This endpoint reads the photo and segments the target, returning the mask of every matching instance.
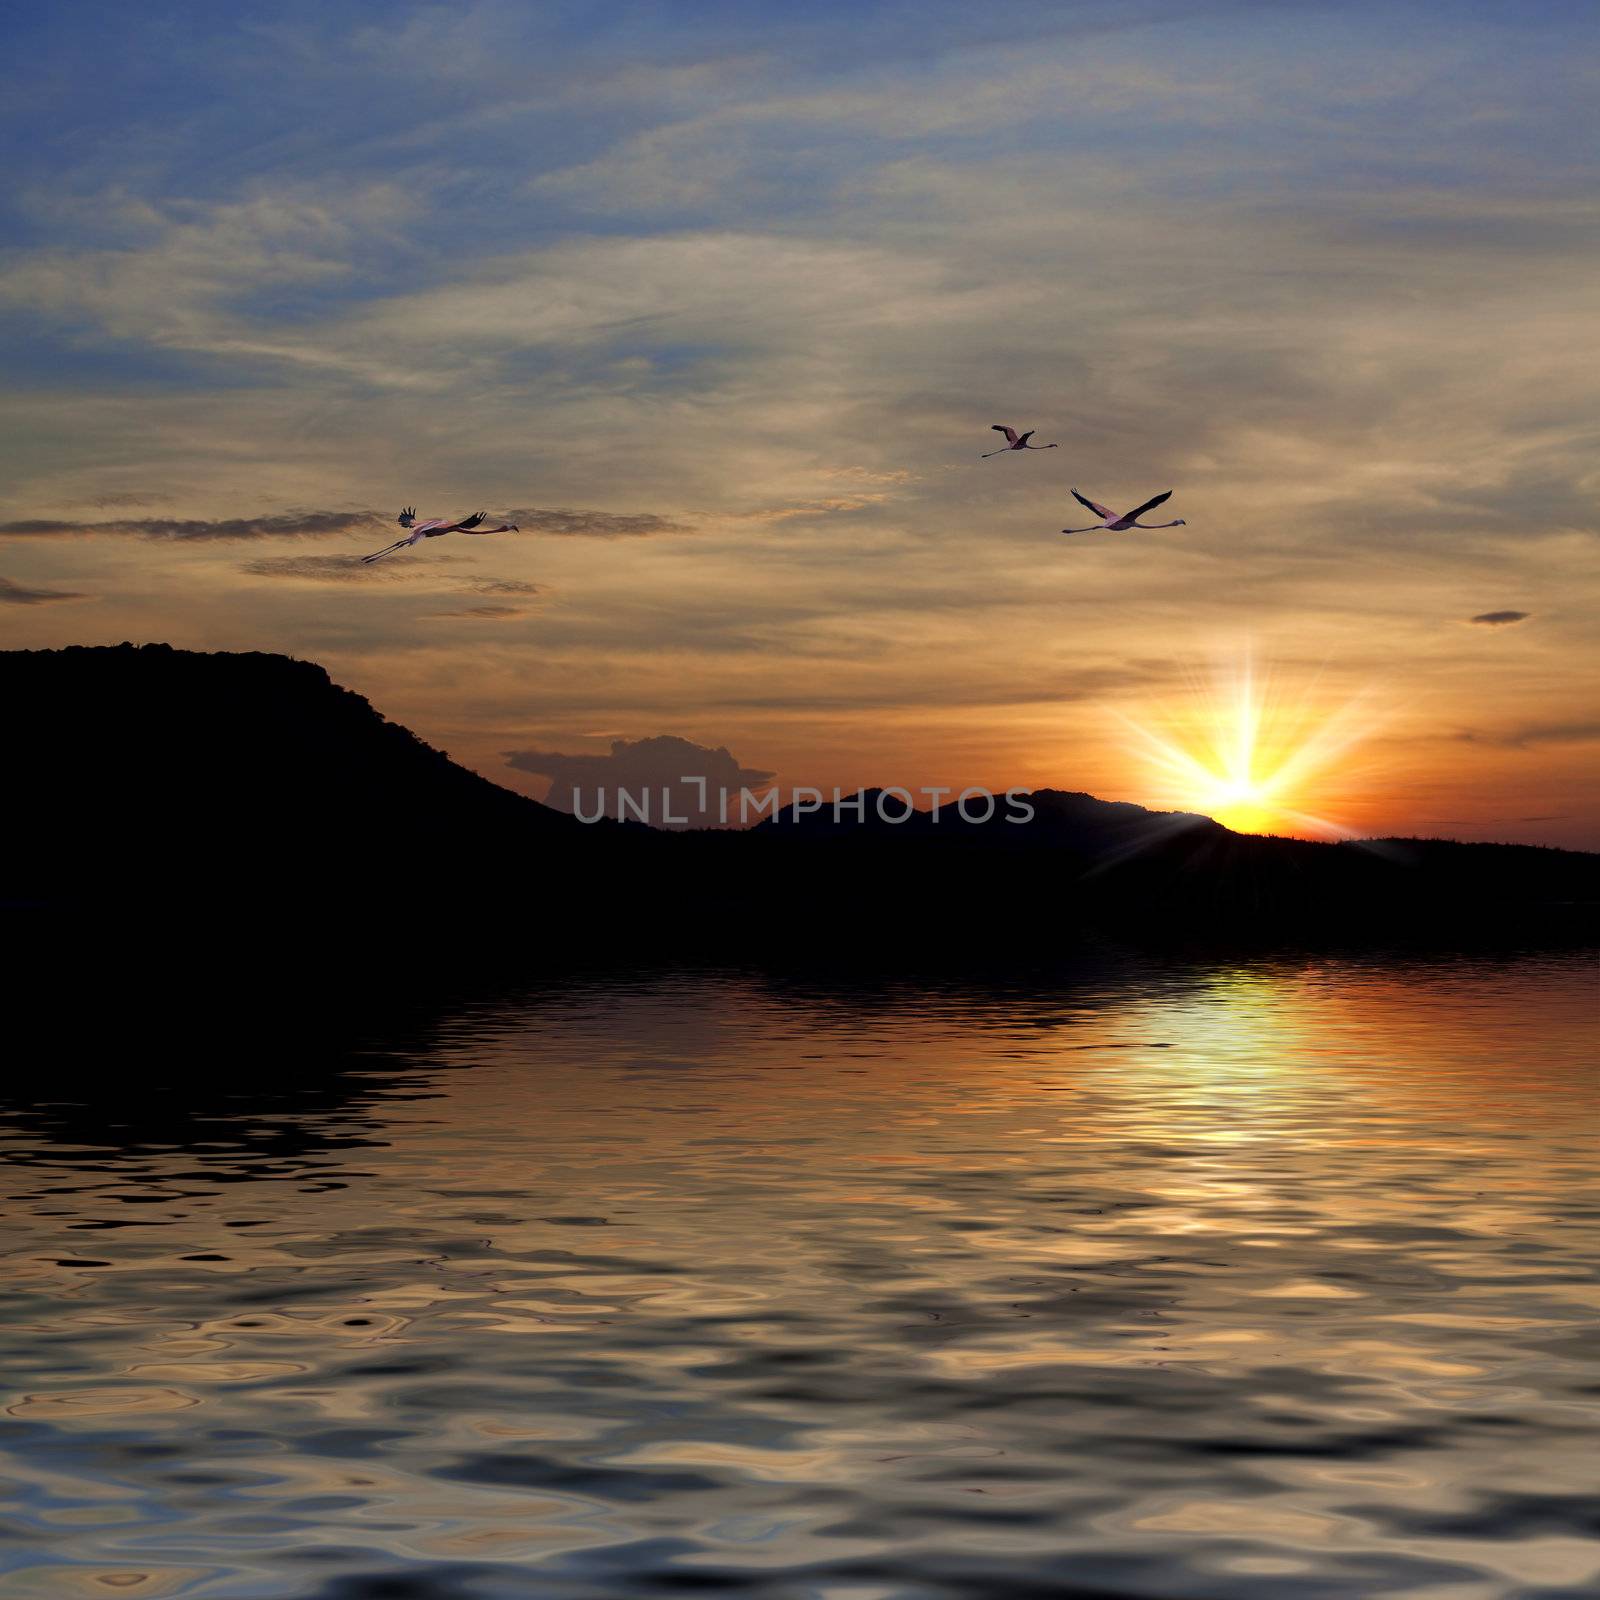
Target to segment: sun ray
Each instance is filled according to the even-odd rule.
[[[1154,707],[1139,717],[1116,713],[1130,737],[1130,747],[1145,775],[1145,793],[1152,802],[1198,811],[1239,832],[1348,837],[1350,829],[1311,808],[1328,805],[1349,775],[1349,755],[1372,730],[1372,717],[1362,698],[1332,704],[1319,691],[1317,679],[1292,692],[1268,672],[1258,672],[1248,650],[1206,679],[1190,674],[1189,694],[1181,704]]]

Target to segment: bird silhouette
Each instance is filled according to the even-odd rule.
[[[1059,447],[1057,444],[1042,445],[1033,445],[1029,443],[1035,430],[1030,430],[1019,435],[1016,430],[1006,425],[997,424],[991,425],[994,431],[999,431],[1005,436],[1008,442],[1002,449],[985,453],[979,458],[984,459],[1009,451],[1032,450],[1042,450]]]
[[[1098,523],[1081,528],[1063,528],[1062,533],[1074,533],[1099,530],[1124,531],[1133,528],[1152,529],[1187,525],[1182,518],[1160,524],[1143,524],[1136,520],[1141,514],[1154,508],[1169,499],[1173,491],[1167,491],[1154,497],[1126,514],[1118,515],[1104,506],[1086,498],[1074,488],[1071,492],[1076,500],[1104,520]]]
[[[454,532],[473,534],[487,534],[508,531],[520,531],[515,524],[504,524],[491,528],[481,526],[485,519],[485,513],[479,512],[461,520],[452,522],[446,519],[434,519],[418,522],[415,507],[405,507],[397,519],[401,527],[409,530],[407,536],[380,550],[359,558],[365,563],[369,563],[400,549],[410,546],[422,539],[437,537]]]

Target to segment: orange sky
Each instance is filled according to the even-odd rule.
[[[169,61],[136,41],[63,32],[39,43],[42,88],[85,74],[104,90],[30,128],[14,242],[0,257],[0,325],[9,341],[0,610],[9,647],[146,640],[307,656],[462,762],[533,794],[545,785],[506,761],[518,749],[603,754],[612,740],[675,733],[795,784],[1051,786],[1200,809],[1132,752],[1127,724],[1196,719],[1196,683],[1250,655],[1306,730],[1356,704],[1347,747],[1276,800],[1349,829],[1600,846],[1594,220],[1581,141],[1583,19],[1537,33],[1476,17],[1441,39],[1421,15],[1308,14],[1292,37],[1227,7],[1153,6],[1139,27],[1099,29],[1078,6],[1028,14],[1027,38],[986,42],[959,13],[851,55],[806,22],[537,38],[516,8],[488,5],[455,30],[402,6],[404,51],[334,9],[317,36],[243,40],[219,19]],[[406,502],[428,515],[513,514],[522,534],[440,540],[363,569]],[[1072,486],[1119,509],[1170,487],[1168,532],[1081,535]],[[265,48],[295,55],[282,101],[244,113],[231,93]],[[1035,428],[1059,450],[981,462],[994,421]],[[424,60],[429,81],[473,83],[470,115],[418,110]],[[180,114],[139,76],[205,65]],[[315,132],[300,115],[325,76],[340,83],[338,125]]]

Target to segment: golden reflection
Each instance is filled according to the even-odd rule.
[[[25,1395],[5,1408],[11,1416],[46,1419],[56,1424],[83,1419],[93,1421],[107,1417],[183,1410],[200,1404],[198,1398],[173,1388],[128,1387],[91,1387],[55,1392],[42,1392]]]
[[[344,1540],[403,1525],[408,1551],[531,1561],[689,1516],[737,1520],[755,1497],[905,1479],[926,1496],[1055,1494],[1104,1439],[1167,1427],[1163,1405],[1214,1392],[1183,1415],[1228,1449],[1205,1456],[1152,1436],[1193,1479],[1125,1477],[1114,1522],[1148,1540],[1213,1541],[1213,1569],[1266,1572],[1287,1544],[1315,1545],[1339,1525],[1338,1499],[1429,1501],[1445,1478],[1478,1492],[1508,1471],[1571,1479],[1572,1450],[1479,1436],[1409,1454],[1358,1442],[1535,1404],[1584,1378],[1580,1337],[1600,1303],[1580,1249],[1578,1199],[1593,1178],[1592,990],[1494,969],[1400,975],[1324,961],[1167,971],[1105,996],[1082,984],[965,1004],[910,993],[834,1008],[738,977],[696,982],[691,1003],[668,987],[499,1013],[495,1032],[448,1041],[383,1114],[383,1140],[353,1156],[348,1190],[278,1189],[270,1222],[236,1239],[191,1201],[177,1218],[141,1209],[117,1246],[226,1253],[251,1273],[161,1307],[63,1267],[59,1299],[35,1289],[27,1321],[40,1340],[79,1335],[99,1367],[31,1379],[12,1414],[82,1435],[114,1424],[174,1441],[239,1430],[226,1470],[256,1475],[237,1495],[290,1518],[303,1496],[349,1495],[357,1506],[329,1514]],[[1234,1442],[1268,1445],[1252,1471],[1284,1492],[1253,1499],[1227,1471]],[[295,1431],[376,1441],[361,1460],[295,1452]],[[1536,1013],[1541,1050],[1508,1052],[1502,1019]],[[799,1561],[808,1537],[802,1509],[772,1558]],[[1283,1438],[1327,1444],[1327,1458],[1271,1450]],[[24,1264],[73,1258],[22,1242]]]
[[[1266,1497],[1251,1501],[1194,1500],[1173,1505],[1170,1509],[1133,1519],[1128,1526],[1144,1531],[1197,1533],[1218,1536],[1245,1535],[1276,1543],[1298,1546],[1326,1544],[1351,1531],[1348,1519],[1309,1513],[1281,1500]]]
[[[65,1600],[115,1597],[119,1600],[159,1600],[188,1591],[214,1574],[211,1570],[191,1567],[151,1567],[52,1565],[17,1569],[0,1577],[0,1597],[29,1597],[58,1596]]]
[[[154,1379],[165,1379],[179,1383],[243,1383],[303,1374],[311,1369],[308,1363],[231,1361],[225,1362],[151,1363],[134,1365],[128,1368],[130,1375]]]

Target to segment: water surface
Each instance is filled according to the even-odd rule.
[[[728,972],[572,982],[346,1018],[343,1030],[272,1028],[273,995],[168,1075],[122,1063],[122,1090],[93,1097],[69,1076],[27,1080],[1,1118],[4,1285],[0,1596],[395,1597],[717,1595],[873,1600],[961,1597],[1580,1597],[1600,1592],[1596,1430],[1600,1417],[1595,961],[1562,957],[1375,965],[1327,961],[1251,965],[1107,963],[1027,981],[839,986]]]

